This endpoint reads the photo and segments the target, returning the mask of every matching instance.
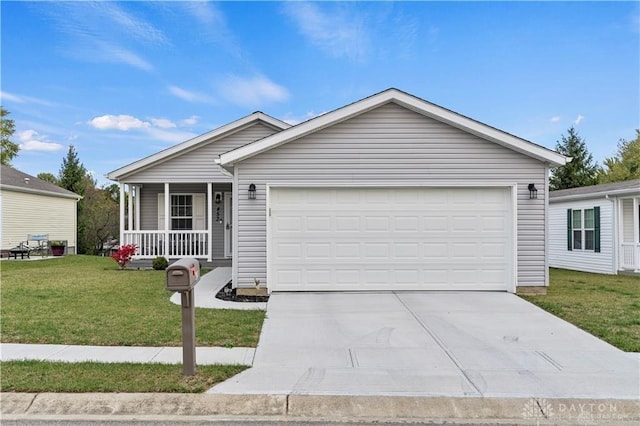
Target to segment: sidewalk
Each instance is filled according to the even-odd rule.
[[[105,363],[149,363],[182,364],[182,347],[132,347],[59,345],[12,344],[3,342],[0,346],[0,361],[25,360],[34,360],[56,362],[84,362],[89,361]],[[196,352],[196,364],[201,365],[224,364],[244,365],[251,366],[254,358],[255,348],[239,347],[232,348],[218,347],[197,347]]]

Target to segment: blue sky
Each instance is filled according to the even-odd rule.
[[[16,124],[14,139],[23,148],[12,164],[26,173],[57,172],[70,144],[75,146],[83,163],[103,185],[105,173],[258,110],[295,124],[393,86],[485,123],[550,148],[574,124],[598,162],[614,154],[619,138],[633,139],[640,120],[640,7],[638,2],[299,2],[1,2],[1,98]]]

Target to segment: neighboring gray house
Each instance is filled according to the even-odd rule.
[[[519,291],[548,286],[548,252],[546,244],[548,168],[566,163],[565,156],[395,89],[390,89],[292,127],[259,112],[108,174],[109,178],[121,182],[122,196],[131,195],[128,224],[122,221],[121,241],[140,244],[142,257],[189,255],[207,259],[232,258],[234,287],[241,293],[253,291],[256,280],[269,291],[360,290],[478,290]]]
[[[550,266],[560,268],[608,274],[616,274],[620,271],[626,271],[640,273],[640,179],[550,192],[549,222],[550,226],[549,236]]]
[[[82,198],[79,195],[5,165],[0,165],[0,194],[1,250],[5,252],[23,242],[27,242],[27,236],[36,234],[48,235],[49,241],[56,240],[63,240],[67,242],[67,253],[75,253],[77,245],[77,201]],[[28,243],[33,245],[33,240]]]

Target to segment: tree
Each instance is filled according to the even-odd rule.
[[[0,106],[0,164],[6,165],[10,165],[12,159],[19,153],[19,145],[11,141],[11,138],[15,131],[14,121],[8,118],[9,113],[7,110]]]
[[[118,205],[105,190],[96,188],[95,185],[90,185],[86,190],[83,202],[82,214],[79,220],[83,227],[82,239],[80,242],[83,252],[91,254],[99,254],[104,244],[112,237],[118,234],[119,230],[119,209]]]
[[[596,177],[598,169],[597,164],[594,164],[592,156],[587,149],[585,141],[581,139],[574,127],[571,127],[568,131],[568,136],[562,135],[562,140],[557,142],[556,149],[559,153],[572,158],[571,162],[552,169],[552,174],[550,178],[550,188],[553,190],[565,189],[593,185],[597,183]]]
[[[37,178],[55,185],[58,185],[58,180],[52,173],[46,172],[42,172],[37,174]]]
[[[70,145],[66,156],[63,160],[61,168],[59,172],[58,181],[59,186],[70,191],[74,192],[79,195],[84,196],[86,185],[87,170],[82,163],[81,164],[74,146]]]
[[[615,157],[604,159],[604,166],[600,171],[598,178],[598,183],[603,183],[616,182],[635,179],[640,179],[640,130],[636,128],[636,139],[628,141],[621,138],[618,144],[618,149]]]

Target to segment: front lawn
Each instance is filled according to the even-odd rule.
[[[2,319],[1,341],[10,343],[69,344],[107,346],[181,346],[181,307],[169,301],[170,293],[164,290],[165,272],[150,270],[139,271],[118,269],[116,263],[110,258],[87,256],[69,256],[64,258],[25,262],[7,260],[1,262],[0,315]],[[196,309],[196,340],[198,346],[256,346],[265,313],[260,311]]]
[[[550,286],[546,295],[522,296],[527,300],[594,335],[627,352],[640,352],[640,278],[636,277],[620,275],[604,275],[558,269],[550,269]]]
[[[197,366],[195,375],[186,377],[182,375],[182,366],[157,364],[95,363],[88,362],[78,363],[70,363],[27,361],[2,362],[1,391],[6,392],[65,392],[69,393],[92,392],[158,392],[201,393],[249,367],[233,365],[217,365]]]

